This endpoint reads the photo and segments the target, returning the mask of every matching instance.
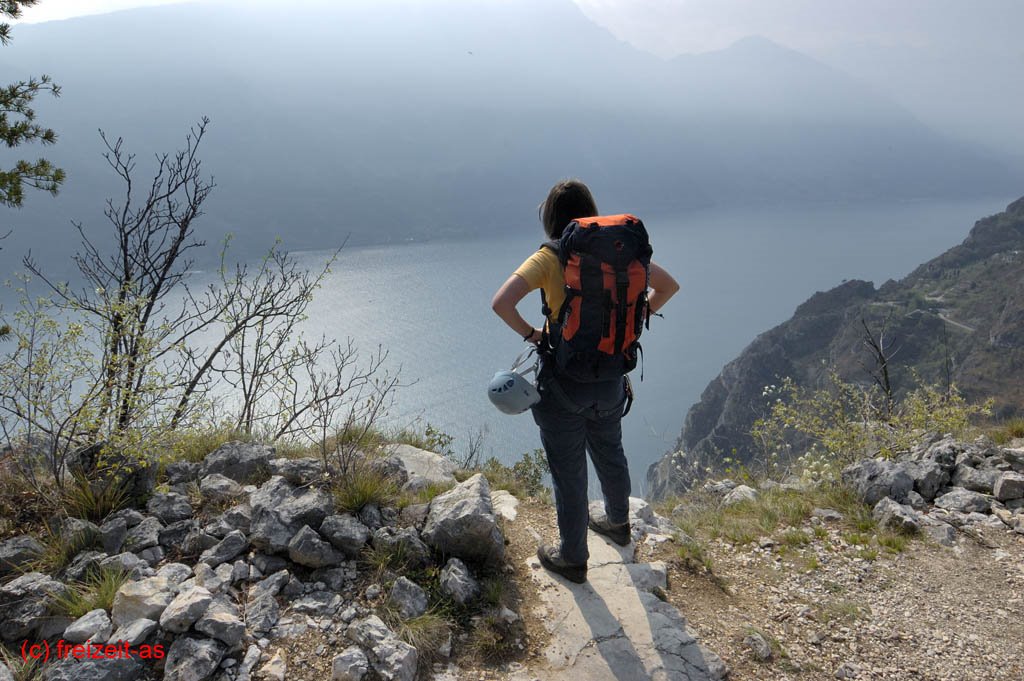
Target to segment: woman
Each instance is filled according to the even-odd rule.
[[[558,375],[553,362],[547,361],[542,368],[538,382],[542,400],[531,409],[541,437],[551,472],[560,537],[560,547],[542,545],[538,550],[538,558],[544,567],[577,583],[586,581],[588,552],[586,538],[587,526],[623,546],[630,543],[629,508],[630,480],[627,461],[623,450],[620,420],[625,399],[624,382],[619,379],[596,383],[580,383]],[[541,248],[524,262],[497,291],[492,302],[494,312],[527,342],[540,343],[542,332],[527,322],[517,310],[517,305],[531,290],[543,288],[553,323],[565,297],[562,269],[557,255],[551,249]],[[566,226],[575,219],[600,215],[587,185],[577,180],[566,180],[555,185],[538,211],[548,239],[558,240]],[[665,270],[651,262],[649,308],[655,313],[678,291],[679,285]],[[604,498],[606,518],[589,519],[586,456],[588,450],[598,476]]]

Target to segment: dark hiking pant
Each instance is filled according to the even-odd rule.
[[[539,382],[542,400],[531,409],[538,426],[550,469],[561,542],[561,556],[565,561],[575,564],[584,564],[589,556],[586,539],[588,522],[588,476],[586,458],[587,452],[597,472],[609,521],[616,524],[628,522],[630,483],[629,470],[622,443],[621,418],[625,397],[622,380],[599,383],[580,383],[556,376],[549,370],[544,370]]]

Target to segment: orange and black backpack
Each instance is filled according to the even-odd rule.
[[[641,220],[628,214],[576,219],[564,229],[560,240],[541,244],[557,253],[563,270],[566,296],[554,323],[547,322],[542,347],[549,350],[559,373],[579,382],[598,382],[620,378],[635,368],[641,348],[639,338],[650,317],[647,296],[652,251],[647,232]],[[547,320],[552,313],[541,288],[544,315]]]

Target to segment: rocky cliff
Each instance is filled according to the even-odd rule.
[[[760,335],[705,388],[699,401],[689,409],[676,447],[648,470],[648,495],[654,499],[687,489],[726,455],[748,462],[754,454],[749,432],[753,422],[769,409],[762,389],[788,376],[803,386],[817,385],[834,366],[845,381],[870,382],[872,358],[864,344],[865,324],[876,335],[884,328],[887,347],[894,351],[890,369],[896,394],[913,387],[913,371],[928,383],[954,382],[968,398],[995,398],[997,416],[1016,414],[1024,402],[1024,267],[1024,197],[1009,205],[1005,212],[979,220],[963,243],[922,265],[901,281],[888,281],[877,289],[871,282],[848,281],[827,292],[819,292],[798,307],[791,319]]]

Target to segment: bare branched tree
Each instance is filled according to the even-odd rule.
[[[861,366],[867,371],[883,394],[883,411],[882,416],[885,421],[891,420],[895,403],[894,398],[894,392],[889,370],[889,366],[892,359],[898,352],[900,348],[892,349],[886,337],[886,330],[892,315],[891,310],[882,323],[877,335],[873,332],[864,318],[860,319],[863,332],[861,339],[863,343],[868,349],[873,360],[873,369],[861,362]]]
[[[25,258],[26,268],[46,285],[54,301],[55,318],[72,322],[77,335],[53,335],[59,326],[27,315],[28,326],[15,331],[18,348],[7,356],[4,367],[14,378],[4,382],[0,411],[6,433],[38,431],[61,443],[51,458],[61,460],[50,469],[59,480],[68,451],[98,443],[139,443],[145,433],[162,435],[197,422],[212,402],[229,406],[228,420],[235,429],[271,440],[318,437],[326,467],[328,432],[371,430],[388,407],[399,378],[383,370],[387,354],[381,348],[361,362],[353,342],[323,337],[308,341],[300,332],[310,304],[338,254],[336,250],[320,269],[309,270],[275,244],[257,266],[226,266],[227,241],[222,250],[218,279],[198,289],[189,285],[193,251],[204,245],[193,230],[215,182],[203,175],[198,152],[209,122],[205,118],[187,134],[184,150],[156,157],[156,169],[148,183],[137,187],[135,158],[119,139],[112,143],[101,133],[107,151],[104,157],[126,188],[121,202],[108,201],[104,212],[112,234],[103,240],[90,237],[82,224],[75,223],[83,248],[73,257],[84,283],[76,289],[48,278],[31,256]],[[50,411],[38,386],[63,364],[75,367],[72,386],[56,381],[66,401]],[[40,350],[52,354],[44,363],[38,360]]]

